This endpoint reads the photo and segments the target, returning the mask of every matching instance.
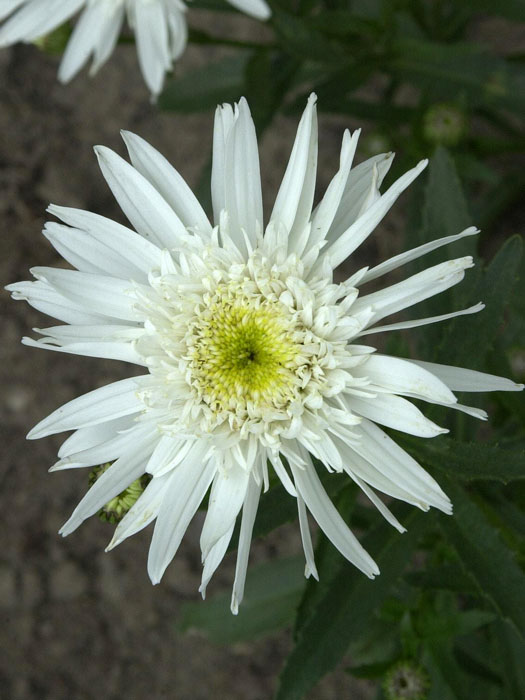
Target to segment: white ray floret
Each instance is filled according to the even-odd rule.
[[[483,304],[439,316],[378,326],[379,321],[457,284],[473,263],[470,257],[448,260],[381,290],[361,295],[359,286],[437,248],[476,233],[474,227],[397,256],[372,269],[362,268],[341,284],[333,283],[333,269],[361,244],[399,196],[427,164],[422,162],[381,195],[379,189],[393,156],[380,155],[352,168],[358,134],[344,134],[339,168],[318,205],[313,209],[317,155],[316,105],[314,95],[308,101],[270,219],[264,224],[256,135],[247,102],[219,107],[215,117],[212,183],[214,218],[211,222],[181,176],[154,148],[134,134],[124,133],[132,165],[104,147],[96,148],[103,174],[134,229],[85,211],[53,206],[48,211],[63,222],[47,224],[43,233],[76,270],[34,268],[35,281],[10,284],[12,295],[67,324],[37,330],[40,340],[24,339],[25,344],[64,352],[125,360],[146,368],[146,373],[95,390],[59,408],[28,433],[31,439],[69,430],[76,431],[63,443],[52,471],[113,463],[87,492],[61,531],[66,535],[145,473],[152,479],[116,529],[108,550],[155,520],[148,562],[150,579],[157,584],[175,554],[188,525],[208,492],[209,501],[200,541],[203,565],[201,595],[227,551],[238,515],[242,514],[231,608],[235,614],[243,596],[251,538],[261,493],[277,480],[297,504],[306,575],[317,577],[308,519],[310,513],[337,549],[370,578],[380,573],[327,496],[318,472],[346,472],[393,527],[403,532],[403,526],[374,490],[427,510],[432,507],[451,514],[452,504],[433,478],[376,424],[428,438],[447,431],[430,421],[411,399],[450,407],[484,420],[486,412],[458,403],[454,391],[522,390],[510,380],[465,369],[385,356],[358,339],[374,332],[419,326],[483,310]]]
[[[75,25],[61,61],[58,76],[61,82],[68,83],[91,60],[90,74],[94,75],[109,58],[115,48],[125,21],[134,32],[139,63],[145,81],[153,96],[157,96],[162,90],[165,74],[172,69],[174,63],[184,52],[187,41],[186,6],[182,0],[0,0],[0,48],[20,42],[34,42],[44,37],[67,21],[77,17]],[[227,0],[237,9],[259,20],[267,20],[272,12],[264,0]]]

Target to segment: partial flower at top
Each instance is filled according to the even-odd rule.
[[[107,61],[117,42],[125,17],[135,33],[139,61],[144,78],[154,97],[161,92],[165,73],[171,69],[174,61],[183,53],[187,42],[186,7],[182,0],[0,0],[0,48],[22,41],[33,42],[48,34],[68,20],[80,13],[59,69],[59,78],[63,83],[71,80],[92,57],[90,73],[94,74]],[[227,0],[236,8],[258,19],[267,20],[271,13],[265,0]]]
[[[156,150],[135,134],[123,133],[132,165],[105,147],[96,148],[102,172],[133,229],[80,209],[51,206],[48,211],[64,223],[48,222],[43,233],[76,270],[37,267],[31,270],[37,281],[10,285],[13,296],[66,323],[41,330],[42,339],[23,338],[24,344],[56,351],[132,362],[144,368],[144,373],[95,390],[59,408],[28,433],[31,439],[74,429],[62,446],[54,471],[113,462],[88,491],[60,532],[66,536],[145,473],[153,477],[116,529],[108,550],[156,520],[147,564],[152,583],[158,583],[177,550],[188,525],[209,490],[208,508],[200,540],[203,561],[202,594],[228,548],[238,514],[242,511],[232,608],[235,613],[242,598],[251,538],[260,495],[276,479],[297,503],[307,574],[317,576],[308,521],[308,510],[340,553],[372,579],[380,571],[347,526],[323,489],[317,469],[346,473],[397,530],[405,528],[376,494],[377,490],[428,511],[430,505],[450,514],[452,506],[437,482],[378,425],[426,438],[448,432],[425,417],[410,399],[419,399],[486,419],[484,411],[459,404],[453,391],[522,390],[510,380],[469,370],[384,355],[367,343],[375,333],[425,325],[482,310],[482,304],[436,317],[383,324],[385,318],[456,285],[473,262],[471,256],[448,260],[378,291],[367,292],[367,284],[437,248],[478,232],[474,228],[425,244],[370,268],[355,269],[345,282],[334,284],[332,272],[362,244],[401,194],[426,166],[425,160],[397,180],[382,194],[378,191],[392,161],[392,154],[379,154],[352,168],[359,132],[343,135],[339,168],[318,205],[313,209],[317,159],[317,127],[314,95],[303,113],[287,168],[268,222],[264,225],[256,134],[246,101],[216,109],[211,182],[214,220],[212,224],[180,174]]]

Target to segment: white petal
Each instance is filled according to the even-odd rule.
[[[112,439],[120,432],[133,426],[135,418],[132,416],[125,416],[114,420],[77,430],[64,441],[58,451],[59,458],[64,458],[76,453],[90,448]]]
[[[369,356],[363,364],[353,369],[352,374],[357,377],[367,377],[374,384],[384,388],[394,393],[403,395],[407,393],[418,398],[428,399],[441,402],[446,404],[453,403],[457,401],[450,389],[432,373],[419,367],[420,371],[413,371],[414,363],[399,358],[391,357],[377,353]]]
[[[297,493],[295,487],[286,470],[280,458],[279,454],[276,455],[271,452],[269,454],[269,458],[272,464],[277,475],[285,489],[292,497],[297,497]]]
[[[132,166],[111,150],[102,146],[96,146],[95,152],[99,160],[101,170],[110,188],[126,216],[139,233],[160,247],[170,249],[176,248],[187,239],[187,233],[183,224],[168,204],[152,185],[136,170]]]
[[[73,324],[84,324],[88,325],[110,323],[111,319],[98,313],[89,312],[56,290],[48,283],[41,280],[33,282],[28,281],[16,283],[6,286],[6,290],[10,291],[14,300],[25,300],[32,306],[43,313],[65,322]],[[112,320],[116,322],[117,318]]]
[[[329,257],[331,267],[334,269],[340,264],[353,252],[358,248],[383,218],[403,191],[411,184],[427,165],[428,161],[423,160],[417,166],[403,175],[343,233],[338,237],[325,254]]]
[[[427,318],[411,320],[382,326],[378,326],[359,332],[358,338],[359,337],[380,332],[385,332],[413,328],[431,324],[447,320],[464,315],[468,315],[482,311],[486,306],[481,302],[471,307],[458,311]]]
[[[457,391],[475,392],[496,391],[520,391],[524,389],[524,384],[518,384],[509,379],[489,374],[462,368],[415,360],[410,361],[420,366],[432,373],[447,385],[451,389]]]
[[[199,588],[199,591],[204,599],[205,598],[206,590],[208,584],[216,570],[222,561],[225,555],[232,537],[234,529],[234,524],[232,524],[228,531],[220,538],[213,545],[204,559],[204,565],[202,575],[201,584]]]
[[[346,397],[346,402],[352,411],[382,425],[413,435],[421,437],[434,437],[449,431],[441,428],[425,417],[418,408],[405,399],[395,395],[378,393],[374,398],[351,396]],[[373,387],[369,387],[372,392]]]
[[[141,366],[147,366],[147,363],[142,356],[137,353],[131,343],[127,342],[86,342],[70,343],[65,346],[57,345],[53,338],[43,338],[36,340],[29,337],[23,337],[21,342],[26,346],[82,356],[117,360],[134,364]]]
[[[230,4],[243,12],[255,18],[263,21],[267,19],[271,16],[271,10],[265,0],[227,0]]]
[[[60,81],[67,82],[72,79],[85,64],[94,51],[100,36],[106,34],[108,30],[108,26],[112,26],[116,23],[119,31],[123,17],[123,8],[116,3],[96,2],[87,4],[76,24],[65,51],[59,70],[58,77]]]
[[[346,558],[370,578],[380,573],[378,567],[361,545],[348,527],[327,495],[311,462],[308,457],[305,469],[300,469],[291,464],[297,490],[302,497],[313,516],[327,537],[341,553]]]
[[[102,275],[56,268],[40,267],[34,267],[31,271],[37,278],[46,281],[67,298],[72,300],[77,306],[82,306],[89,312],[97,313],[101,311],[110,317],[130,321],[138,321],[138,314],[134,307],[135,303],[133,292],[133,284],[129,281]]]
[[[184,534],[189,524],[206,493],[213,479],[216,469],[215,463],[213,459],[203,462],[203,457],[208,449],[207,445],[198,445],[186,459],[174,470],[162,504],[158,514],[148,556],[148,573],[153,584],[159,583],[167,567],[175,555]]]
[[[215,114],[213,140],[213,153],[211,183],[213,210],[215,224],[219,224],[221,213],[225,208],[226,203],[225,194],[226,172],[226,147],[227,139],[233,124],[234,116],[232,107],[228,103],[217,107]]]
[[[203,559],[205,559],[213,545],[231,529],[244,502],[251,471],[243,469],[234,464],[231,468],[218,471],[215,477],[210,494],[208,508],[201,534],[200,543]]]
[[[133,231],[117,226],[120,230],[115,231],[104,227],[95,233],[87,232],[57,223],[47,223],[43,232],[60,254],[80,271],[102,274],[140,282],[147,282],[147,277],[152,268],[160,266],[161,251]]]
[[[255,128],[247,102],[243,97],[235,108],[233,122],[226,138],[225,151],[225,160],[224,207],[228,213],[230,224],[230,233],[235,243],[241,250],[245,249],[242,233],[243,230],[254,247],[256,242],[256,234],[262,232],[263,218],[262,198],[258,149]]]
[[[340,159],[340,168],[330,183],[323,198],[315,210],[312,217],[312,225],[309,242],[310,246],[320,242],[324,240],[332,224],[341,202],[352,164],[361,130],[356,130],[350,138],[350,131],[346,130],[343,137]]]
[[[147,274],[153,268],[160,267],[161,255],[159,248],[132,230],[105,217],[79,209],[50,205],[47,211],[72,227],[88,233],[92,237],[101,245],[107,248],[108,252],[112,251],[120,256],[126,264]]]
[[[318,581],[319,577],[315,562],[311,536],[305,504],[301,495],[297,495],[297,500],[299,520],[302,542],[306,560],[305,571],[306,578],[313,576]]]
[[[245,582],[251,542],[254,523],[257,511],[261,489],[261,485],[256,483],[255,479],[252,476],[249,481],[243,508],[241,524],[239,536],[238,550],[235,573],[235,577],[232,594],[231,605],[231,610],[233,614],[237,615],[239,606],[243,600]]]
[[[143,493],[131,508],[118,525],[110,542],[105,551],[109,551],[126,539],[144,528],[156,518],[165,496],[171,476],[169,473],[161,477],[153,478],[148,484]]]
[[[181,176],[162,155],[142,138],[128,131],[122,131],[122,136],[126,144],[132,164],[138,172],[145,177],[162,196],[177,215],[185,227],[198,229],[202,233],[210,235],[212,228],[204,211],[190,188]]]
[[[0,29],[0,48],[20,41],[31,42],[49,33],[62,24],[76,13],[84,5],[85,0],[45,0],[33,0],[24,5],[5,22]],[[10,12],[20,4],[18,3],[8,3],[8,12]],[[5,16],[5,12],[0,8],[0,16]]]
[[[366,324],[369,326],[387,316],[410,307],[451,287],[460,282],[464,277],[465,269],[474,266],[471,256],[461,258],[444,262],[414,275],[408,279],[379,291],[357,298],[352,307],[352,314],[357,313],[367,308],[373,311],[372,319]]]
[[[438,508],[446,513],[451,513],[451,506],[450,502],[437,483],[420,465],[393,440],[377,426],[373,423],[365,419],[355,428],[355,432],[361,434],[361,438],[354,443],[351,449],[373,465],[378,471],[387,475],[393,482],[398,484],[408,492],[418,496],[420,501]]]
[[[113,10],[112,20],[103,24],[98,34],[94,49],[93,61],[89,71],[90,76],[94,76],[101,66],[108,60],[117,44],[124,19],[125,9],[125,5],[117,5]]]
[[[378,189],[389,170],[394,158],[393,152],[374,156],[352,168],[346,182],[345,187],[337,213],[327,235],[328,242],[332,243],[354,223],[360,214],[364,212],[364,203],[369,199],[371,187]]]
[[[60,460],[50,471],[56,471],[69,468],[70,464],[75,464],[85,466],[95,466],[116,460],[123,454],[134,449],[140,449],[141,444],[151,435],[155,432],[151,423],[138,423],[131,428],[112,435],[108,440],[84,450],[74,452]]]
[[[138,395],[140,377],[131,377],[105,386],[83,395],[65,404],[36,425],[28,434],[28,439],[36,439],[64,431],[95,425],[140,411],[144,406]]]
[[[144,473],[144,466],[157,438],[154,432],[139,446],[127,451],[102,474],[88,491],[78,505],[69,519],[59,531],[64,537],[70,534],[86,519],[95,513],[107,503],[123,491],[134,481]]]
[[[474,227],[470,227],[458,234],[440,238],[395,256],[378,265],[366,272],[362,279],[362,283],[368,282],[381,276],[391,271],[443,246],[450,244],[466,237],[478,234],[479,230]]]
[[[2,2],[0,5],[0,20],[4,19],[22,5],[28,1],[26,0],[2,0]]]
[[[162,435],[145,469],[146,472],[151,474],[156,477],[159,477],[172,469],[177,464],[186,456],[188,449],[192,446],[192,442],[187,440],[175,438],[168,435]]]
[[[277,227],[282,225],[289,232],[290,240],[290,250],[294,250],[294,244],[302,233],[310,217],[314,193],[317,164],[317,134],[316,97],[313,93],[309,99],[299,124],[296,137],[287,168],[280,187],[270,219]]]
[[[156,0],[150,0],[146,2],[133,2],[134,18],[134,23],[137,51],[142,72],[146,83],[154,96],[158,95],[162,89],[165,73],[171,66],[171,58],[169,50],[169,40],[167,19],[163,2]]]
[[[386,505],[381,501],[367,484],[349,469],[346,470],[359,487],[376,507],[386,520],[401,533],[407,532],[406,530]]]

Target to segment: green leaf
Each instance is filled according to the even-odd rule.
[[[413,39],[398,39],[393,42],[394,55],[389,64],[389,71],[401,79],[422,89],[429,100],[456,100],[459,94],[472,105],[498,105],[520,110],[525,106],[525,97],[522,90],[520,74],[500,58],[489,53],[485,47],[470,43],[442,43]]]
[[[525,697],[525,642],[510,625],[501,622],[496,627],[496,637],[500,660],[501,668],[505,669],[503,675],[504,693],[503,697],[507,700],[523,700]]]
[[[420,243],[427,242],[442,237],[456,234],[473,224],[454,162],[448,151],[442,146],[438,146],[435,151],[430,161],[428,179],[425,190],[422,227],[420,235]],[[458,257],[469,254],[475,254],[475,239],[467,238],[439,250],[437,257],[433,261],[432,254],[425,256],[425,268],[427,259],[437,263],[447,255]]]
[[[329,40],[313,25],[308,24],[304,18],[274,7],[272,17],[272,21],[275,31],[283,46],[291,53],[301,58],[326,64],[336,65],[348,59],[339,45]]]
[[[408,238],[408,247],[415,247],[442,237],[458,234],[473,223],[472,221],[454,163],[447,149],[439,146],[430,160],[427,180],[424,190],[420,225],[415,224]],[[420,271],[446,260],[474,254],[476,244],[476,237],[468,237],[417,259],[411,267],[411,272]],[[456,286],[452,289],[430,298],[419,304],[413,312],[415,317],[439,315],[445,309],[450,310],[462,307],[456,300],[458,294]],[[418,335],[419,345],[418,349],[422,356],[430,358],[434,357],[437,346],[443,334],[443,324],[435,324],[425,328],[423,333]],[[460,286],[468,284],[468,278]]]
[[[505,242],[470,293],[468,303],[485,302],[485,310],[469,317],[467,321],[463,318],[454,320],[447,325],[437,356],[439,362],[459,366],[466,366],[472,369],[483,369],[484,361],[493,347],[502,325],[504,311],[511,298],[513,288],[516,282],[522,254],[522,242],[519,236],[514,236]]]
[[[522,0],[498,0],[498,3],[493,0],[461,0],[464,7],[470,8],[477,14],[482,14],[496,15],[520,22],[525,22],[525,2]]]
[[[494,609],[505,619],[511,622],[521,635],[525,636],[525,608],[523,604],[525,587],[525,574],[517,564],[513,555],[479,508],[470,498],[466,491],[449,481],[443,485],[454,505],[454,516],[441,518],[441,524],[446,537],[456,550],[463,568],[475,581],[481,595],[488,599]]]
[[[296,58],[280,53],[266,49],[259,49],[253,53],[246,67],[245,78],[245,95],[249,103],[251,111],[259,136],[269,124],[280,107],[286,93],[298,68],[299,64]]]
[[[430,471],[437,470],[456,480],[466,481],[485,480],[495,480],[506,484],[513,481],[525,479],[525,449],[505,449],[498,446],[481,443],[460,442],[451,438],[440,436],[434,440],[424,441],[417,441],[410,438],[403,438],[411,454],[426,468],[431,467]]]
[[[235,54],[226,56],[212,63],[207,63],[185,73],[180,77],[169,81],[159,99],[159,107],[164,110],[189,113],[214,109],[220,103],[234,101],[242,96],[246,66],[250,57],[250,52],[238,50]]]
[[[231,592],[219,594],[203,602],[185,604],[182,608],[181,630],[186,631],[191,628],[195,628],[205,633],[208,638],[219,644],[230,644],[259,637],[282,627],[292,621],[305,584],[304,571],[304,558],[300,556],[275,560],[249,569],[246,582],[245,595],[237,617],[231,614],[230,607]]]
[[[343,564],[323,597],[300,632],[296,646],[289,657],[280,679],[277,700],[299,700],[322,676],[333,668],[345,654],[351,641],[360,635],[366,627],[374,612],[390,594],[392,588],[409,562],[414,548],[420,536],[431,523],[433,518],[414,511],[406,520],[408,532],[401,535],[386,524],[382,524],[364,539],[363,546],[372,553],[380,568],[382,574],[373,581],[368,580],[364,575],[347,562]]]
[[[466,594],[473,594],[477,590],[473,581],[470,576],[463,572],[458,572],[457,566],[449,565],[443,565],[441,566],[427,569],[423,571],[411,572],[405,576],[405,580],[410,584],[421,589],[428,590],[443,590]]]

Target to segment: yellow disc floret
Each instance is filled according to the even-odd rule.
[[[232,288],[226,289],[220,286],[192,324],[192,343],[189,354],[192,383],[200,398],[215,412],[234,411],[238,414],[245,412],[250,413],[250,407],[281,409],[294,398],[294,389],[297,383],[296,371],[301,361],[299,347],[294,340],[294,323],[279,302],[247,297],[241,293],[237,296]]]

